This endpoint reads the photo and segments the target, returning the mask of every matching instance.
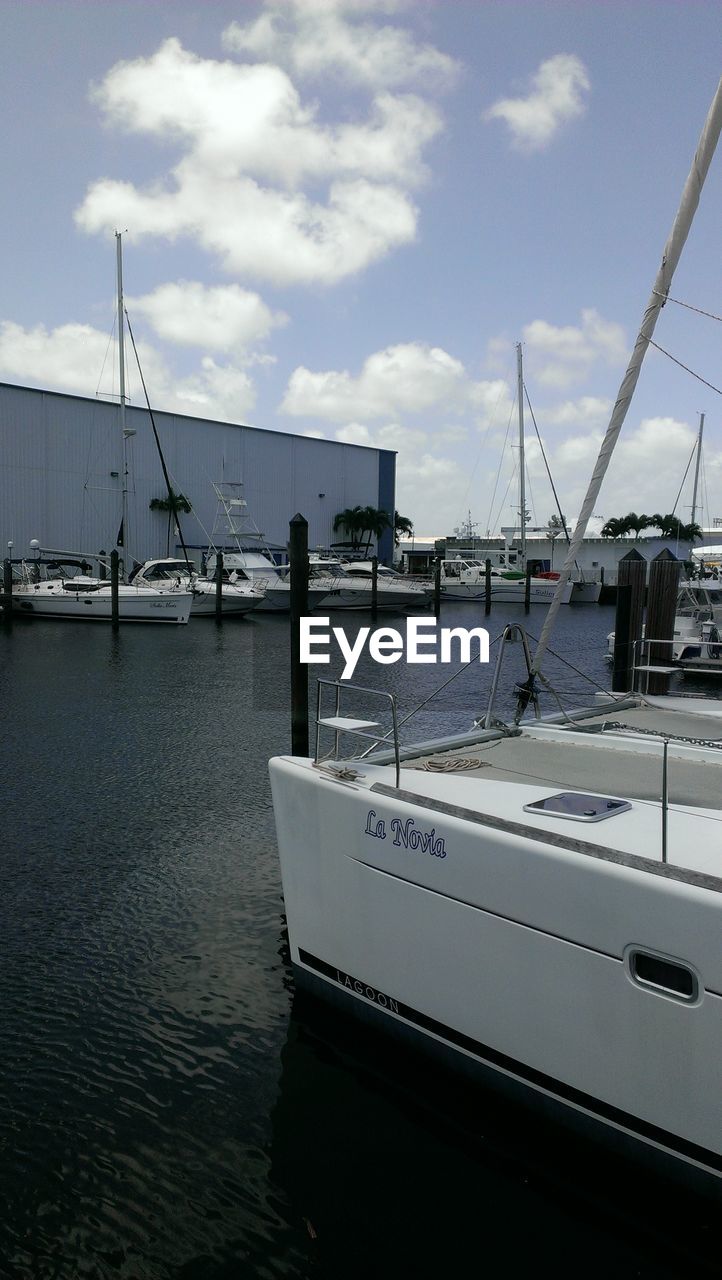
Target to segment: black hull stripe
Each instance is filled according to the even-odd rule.
[[[640,1138],[650,1141],[722,1177],[722,1156],[679,1137],[587,1094],[486,1045],[399,1001],[394,998],[394,1011],[407,1022],[478,1058],[486,1064],[503,1070],[530,1086],[540,1088],[564,1102],[569,1103]],[[328,979],[343,992],[347,990],[341,975],[362,987],[361,998],[387,1013],[389,1008],[363,995],[366,986],[377,995],[376,989],[342,970],[336,968],[303,949],[299,949],[299,959],[304,966]],[[387,991],[385,999],[392,999]]]
[[[553,847],[565,849],[570,851],[717,892],[722,892],[722,878],[671,864],[656,861],[550,831],[461,807],[381,783],[374,783],[369,790],[399,802],[441,813],[478,825]]]

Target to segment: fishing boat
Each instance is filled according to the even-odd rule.
[[[690,226],[722,123],[722,85],[720,81],[567,554],[533,657],[522,627],[507,625],[500,642],[486,715],[467,734],[402,746],[394,696],[351,689],[343,682],[318,682],[315,754],[274,758],[270,770],[291,955],[298,983],[360,1017],[590,1134],[719,1196],[722,1188],[722,950],[719,944],[722,927],[722,701],[607,693],[569,710],[543,668],[555,619]],[[498,703],[511,643],[520,641],[527,675],[517,686],[517,714],[500,723]],[[553,712],[542,711],[541,698],[551,692]]]
[[[215,581],[217,555],[220,550],[223,556],[222,575],[224,583],[234,584],[244,582],[259,587],[264,593],[258,608],[260,612],[288,612],[290,608],[290,574],[287,566],[277,564],[263,534],[250,513],[241,482],[221,482],[213,485],[217,499],[217,507],[211,537],[211,543],[206,558],[206,576],[210,583]],[[309,585],[308,606],[311,610],[319,605],[332,583],[323,581]]]
[[[169,557],[145,561],[129,576],[133,586],[174,595],[188,591],[192,598],[190,613],[192,617],[216,617],[217,585],[195,573],[184,560]],[[221,611],[224,616],[242,616],[260,607],[265,593],[263,584],[237,579],[221,583]]]

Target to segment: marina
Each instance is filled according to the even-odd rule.
[[[397,1274],[403,1264],[461,1267],[483,1230],[486,1250],[512,1268],[532,1267],[542,1250],[571,1270],[581,1254],[598,1273],[648,1277],[715,1274],[715,1209],[674,1189],[675,1214],[658,1213],[668,1184],[482,1089],[469,1093],[442,1070],[304,1002],[293,989],[266,760],[289,747],[288,618],[252,615],[241,625],[109,630],[65,622],[0,628],[0,700],[3,708],[2,811],[6,893],[2,900],[4,1034],[0,1051],[3,1150],[0,1255],[9,1277],[191,1277]],[[429,737],[467,730],[487,701],[494,665],[473,664],[409,722],[408,731]],[[553,647],[603,687],[609,682],[604,655],[614,613],[605,607],[566,610]],[[399,664],[382,668],[363,656],[354,679],[395,692],[405,715],[457,669]],[[510,615],[538,637],[545,610],[512,605]],[[588,683],[555,660],[551,669],[567,691],[580,693]],[[449,625],[470,625],[468,604],[444,610]],[[370,618],[358,614],[347,628],[350,636]],[[321,674],[340,675],[340,658]]]

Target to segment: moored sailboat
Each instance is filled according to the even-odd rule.
[[[562,1120],[720,1195],[722,1187],[722,1097],[718,1082],[722,1050],[722,854],[719,841],[722,786],[722,702],[609,694],[578,708],[559,711],[559,697],[542,669],[555,617],[687,235],[722,124],[722,80],[713,102],[533,660],[524,637],[528,673],[513,721],[499,723],[494,696],[480,725],[466,735],[400,746],[392,695],[378,694],[394,711],[388,731],[376,716],[343,715],[343,684],[335,684],[335,715],[317,714],[316,756],[274,758],[270,767],[292,962],[299,983],[386,1031],[453,1062],[524,1102],[534,1101]],[[513,625],[505,629],[492,688],[499,688],[504,650],[522,631]],[[539,699],[548,690],[558,704],[553,714],[542,716]],[[388,744],[371,756],[368,739]],[[331,735],[331,749],[322,752],[323,735]]]

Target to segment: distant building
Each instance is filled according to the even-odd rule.
[[[153,410],[173,489],[191,501],[193,513],[180,516],[184,539],[198,554],[207,547],[218,505],[213,483],[242,481],[249,512],[271,547],[286,551],[289,521],[298,511],[309,521],[309,547],[328,547],[335,538],[332,521],[341,510],[358,505],[383,509],[393,518],[395,506],[395,452]],[[90,553],[113,550],[120,530],[124,481],[123,449],[119,404],[0,383],[0,559],[8,554],[7,541],[13,541],[12,557],[29,555],[31,538],[54,550]],[[167,514],[150,510],[150,501],[167,495],[148,410],[128,405],[125,412],[128,457],[127,494],[128,517],[119,552],[139,560],[166,554]],[[378,558],[390,564],[393,553],[393,532],[389,528],[379,540]],[[181,548],[175,536],[170,548],[172,556]]]

